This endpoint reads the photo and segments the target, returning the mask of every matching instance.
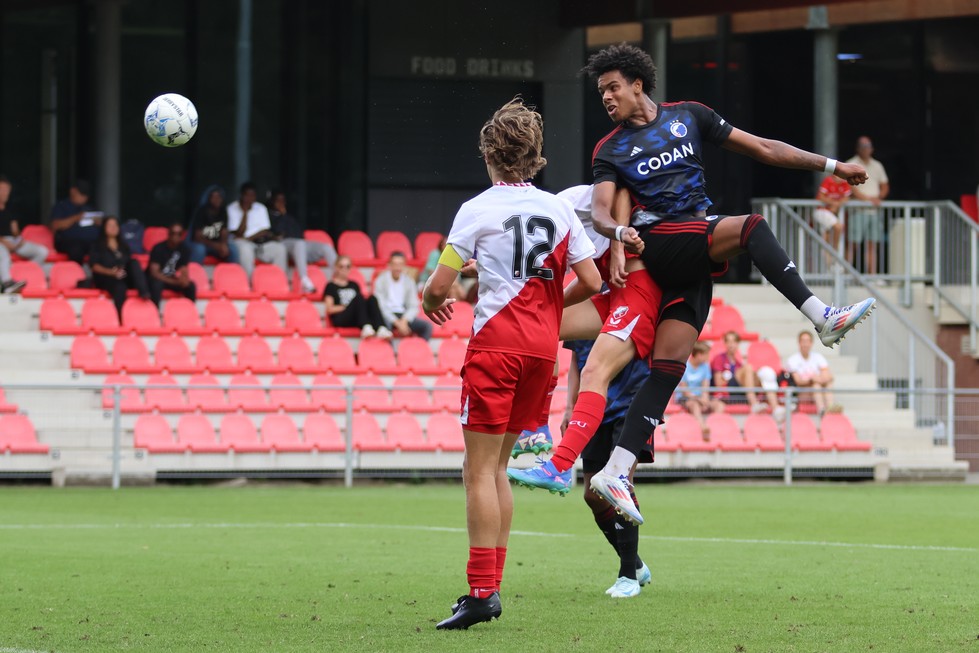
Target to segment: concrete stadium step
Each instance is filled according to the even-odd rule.
[[[28,332],[37,327],[36,317],[39,306],[38,300],[25,299],[18,295],[5,295],[0,298],[0,332]]]

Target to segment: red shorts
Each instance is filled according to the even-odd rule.
[[[623,341],[631,338],[636,348],[638,358],[645,359],[651,355],[660,308],[662,292],[646,271],[642,269],[628,273],[625,288],[610,287],[609,291],[593,296],[592,301],[604,321],[601,333],[608,333]]]
[[[467,352],[462,370],[461,423],[464,429],[486,434],[520,433],[525,430],[536,430],[554,372],[554,361],[531,356],[491,351],[471,350]]]

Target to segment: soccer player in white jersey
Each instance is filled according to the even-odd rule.
[[[583,301],[599,290],[602,280],[592,258],[594,248],[569,203],[528,183],[547,162],[541,155],[543,142],[542,117],[517,98],[499,109],[480,131],[479,145],[493,186],[462,205],[455,218],[438,266],[427,282],[423,295],[423,311],[438,325],[451,318],[453,300],[446,297],[457,274],[478,249],[477,263],[479,290],[472,335],[462,372],[461,418],[466,450],[463,472],[470,548],[467,572],[470,591],[453,606],[453,615],[438,624],[437,629],[466,629],[473,624],[498,618],[502,611],[499,595],[514,504],[506,471],[509,454],[520,431],[535,428],[555,365],[563,306]],[[569,266],[577,276],[577,282],[564,289],[564,275]]]

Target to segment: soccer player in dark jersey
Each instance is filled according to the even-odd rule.
[[[812,322],[825,346],[832,347],[872,311],[876,300],[870,298],[847,307],[827,306],[808,288],[762,216],[757,214],[733,216],[711,215],[702,162],[702,145],[706,141],[774,166],[832,173],[855,186],[868,178],[863,167],[838,161],[736,129],[708,107],[694,102],[656,103],[647,95],[655,86],[656,68],[646,52],[623,43],[606,48],[591,57],[582,72],[595,80],[608,115],[618,126],[596,145],[593,161],[594,182],[593,217],[597,232],[625,243],[627,249],[640,253],[648,272],[663,291],[651,365],[651,373],[631,405],[623,431],[606,467],[592,478],[591,487],[625,515],[640,524],[643,519],[631,498],[628,474],[649,437],[650,429],[661,423],[666,406],[684,371],[684,365],[705,323],[712,296],[712,275],[725,270],[728,260],[746,251],[764,277]],[[628,225],[617,223],[610,212],[617,184],[628,188],[638,206]],[[612,264],[623,266],[621,258]]]

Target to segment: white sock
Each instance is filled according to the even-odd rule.
[[[802,304],[800,310],[814,325],[817,329],[821,329],[824,325],[826,321],[826,314],[829,306],[824,303],[817,297],[813,295]]]
[[[622,447],[616,446],[611,454],[608,462],[603,471],[608,474],[616,477],[623,476],[627,476],[636,462],[638,457]]]

